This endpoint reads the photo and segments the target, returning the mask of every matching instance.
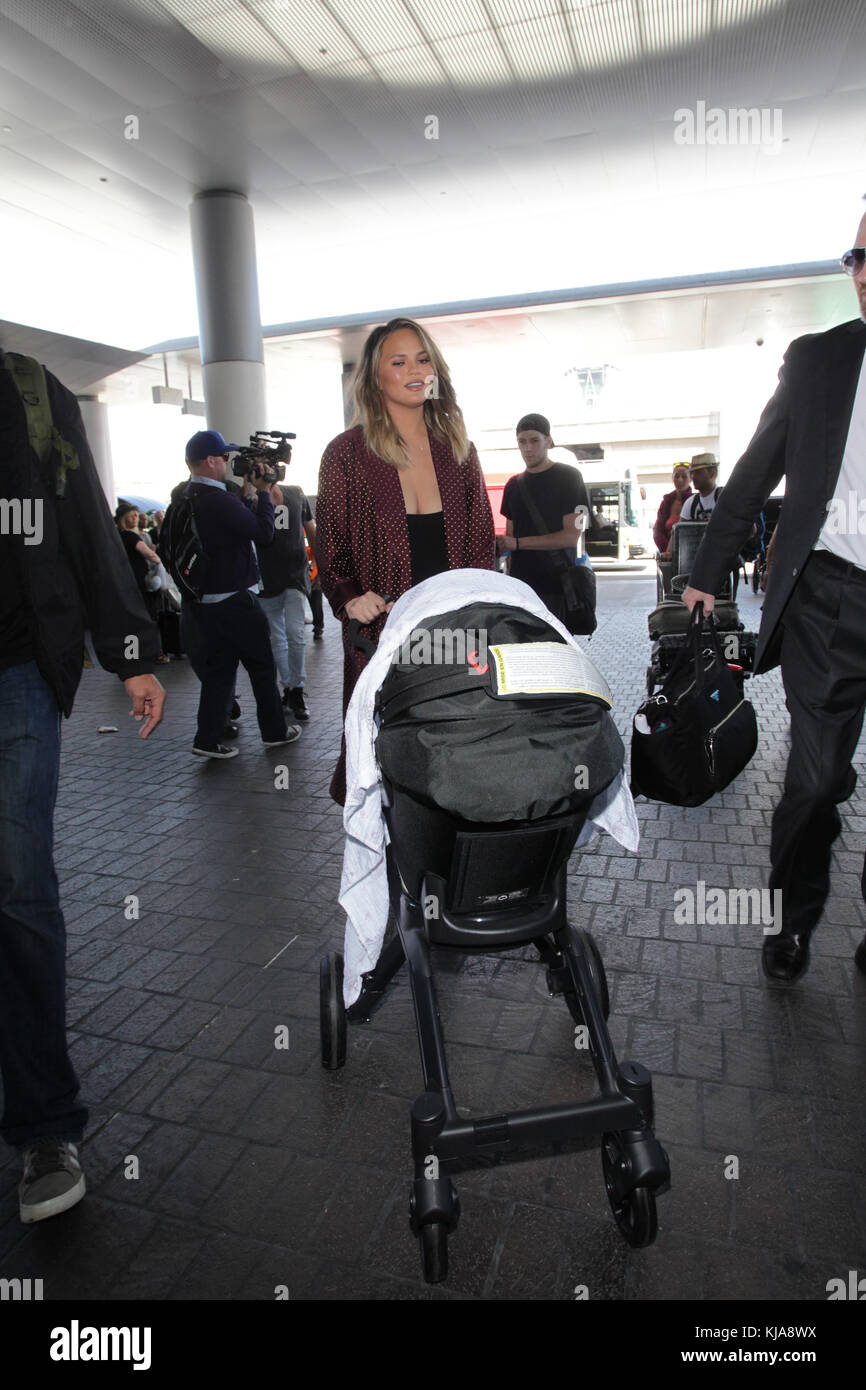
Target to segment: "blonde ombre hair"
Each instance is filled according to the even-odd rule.
[[[366,444],[371,451],[398,468],[406,466],[409,461],[403,440],[392,420],[378,378],[383,346],[388,337],[399,330],[408,329],[416,334],[429,357],[436,379],[434,396],[424,401],[424,421],[438,439],[449,446],[455,458],[461,463],[467,458],[470,447],[465,425],[448,372],[447,364],[432,339],[418,323],[407,318],[396,318],[372,331],[366,340],[353,384],[354,410],[353,424],[362,426]]]

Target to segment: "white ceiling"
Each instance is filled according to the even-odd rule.
[[[74,0],[0,0],[0,239],[22,270],[3,284],[8,317],[132,348],[196,331],[188,230],[188,203],[200,188],[229,186],[247,192],[255,208],[263,320],[276,322],[539,290],[831,259],[850,245],[866,188],[866,8],[862,0],[439,0]],[[675,112],[701,102],[724,109],[743,106],[781,111],[780,144],[680,145],[674,140]]]

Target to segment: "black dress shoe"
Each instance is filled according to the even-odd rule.
[[[805,973],[809,963],[809,943],[810,933],[805,931],[790,933],[782,933],[765,940],[762,950],[762,964],[764,973],[768,979],[792,984]]]
[[[299,688],[288,689],[285,696],[287,704],[296,718],[303,720],[309,719],[309,711],[305,701],[303,688]]]
[[[856,949],[854,959],[858,969],[866,976],[866,935]]]

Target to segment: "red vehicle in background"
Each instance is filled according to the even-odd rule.
[[[485,483],[492,510],[496,535],[504,535],[506,531],[506,520],[501,513],[501,505],[502,497],[506,483],[512,475],[511,473],[495,473],[485,475]]]

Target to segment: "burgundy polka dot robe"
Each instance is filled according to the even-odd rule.
[[[360,425],[336,437],[326,448],[321,462],[316,511],[317,533],[317,557],[322,588],[343,628],[344,658],[343,715],[355,684],[367,658],[349,646],[344,603],[369,591],[398,597],[411,587],[411,559],[405,503],[397,468],[368,450]],[[443,510],[449,568],[495,568],[494,519],[474,444],[465,462],[459,465],[449,447],[427,429]],[[342,805],[345,799],[345,751],[344,747],[331,784],[331,795]],[[364,629],[364,635],[377,639],[385,618]]]

